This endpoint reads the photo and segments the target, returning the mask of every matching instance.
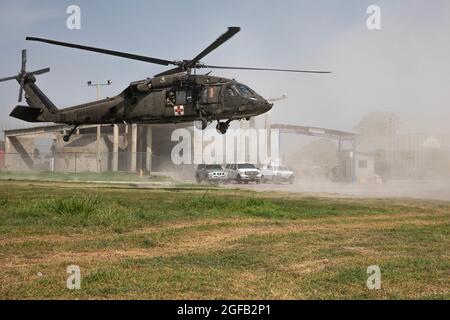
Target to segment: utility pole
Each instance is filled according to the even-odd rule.
[[[97,126],[97,172],[101,173],[101,152],[100,148],[101,130],[101,126],[99,123]],[[112,80],[109,80],[105,83],[92,83],[92,81],[88,81],[87,84],[90,87],[96,87],[96,100],[99,101],[100,99],[101,92],[101,87],[106,86],[108,86],[112,84]]]

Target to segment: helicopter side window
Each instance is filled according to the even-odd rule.
[[[203,88],[200,95],[200,103],[207,103],[208,99],[207,101],[207,88]]]
[[[193,94],[192,90],[187,90],[186,97],[186,103],[188,104],[192,104],[193,102]]]
[[[181,105],[186,104],[187,95],[187,91],[185,90],[177,90],[176,95],[176,101],[177,105]]]
[[[236,96],[236,92],[234,91],[232,87],[226,87],[225,94],[228,96]]]
[[[168,91],[166,97],[166,105],[169,106],[174,106],[176,102],[176,96],[174,91]]]
[[[209,87],[208,88],[208,98],[209,100],[213,100],[216,94],[215,91],[215,87],[211,86]]]
[[[216,85],[209,85],[206,89],[206,95],[207,103],[214,104],[214,103],[218,103],[219,99],[219,95],[221,94],[221,90],[222,86]]]

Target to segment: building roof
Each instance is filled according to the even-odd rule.
[[[324,128],[304,126],[294,125],[275,124],[270,126],[273,129],[278,129],[283,132],[294,133],[313,136],[329,137],[342,138],[354,138],[359,134],[352,132],[344,131]]]
[[[5,134],[5,135],[10,136],[18,135],[35,134],[51,132],[57,131],[69,128],[67,125],[42,125],[44,126],[40,126],[25,128],[13,129],[3,130]]]
[[[40,134],[59,131],[64,130],[70,130],[71,128],[70,126],[63,124],[52,124],[50,125],[44,125],[25,128],[11,129],[3,130],[5,136],[15,136],[36,134]],[[169,124],[148,124],[157,128],[163,128],[161,127],[167,128]],[[192,125],[191,123],[188,122],[184,123],[180,123],[175,125],[183,127],[188,127]],[[79,127],[79,129],[86,129],[95,127],[98,125],[84,125]],[[137,124],[140,125],[147,125],[145,124]],[[105,124],[104,126],[109,126]]]

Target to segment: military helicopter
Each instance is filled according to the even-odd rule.
[[[10,116],[29,122],[52,122],[70,125],[73,129],[62,138],[67,143],[78,126],[85,124],[95,124],[142,123],[146,124],[163,123],[197,122],[203,131],[212,121],[217,121],[216,130],[222,134],[226,133],[231,121],[251,118],[269,111],[273,106],[272,102],[266,99],[247,86],[233,79],[228,79],[207,74],[197,74],[196,69],[218,69],[251,70],[310,73],[330,73],[326,71],[317,71],[265,68],[237,67],[208,65],[199,61],[240,31],[240,27],[229,27],[227,31],[191,60],[168,60],[52,40],[27,36],[26,40],[84,50],[166,66],[172,65],[176,67],[163,72],[151,78],[133,82],[123,91],[114,97],[62,109],[58,109],[51,101],[36,85],[36,76],[51,71],[47,68],[31,72],[26,72],[27,50],[22,50],[22,65],[20,73],[16,76],[0,79],[0,82],[15,79],[20,83],[19,100],[21,103],[24,90],[28,106],[16,105]]]

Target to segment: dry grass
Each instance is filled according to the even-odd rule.
[[[69,298],[168,299],[180,298],[195,299],[286,299],[333,298],[342,299],[365,298],[449,298],[450,203],[401,200],[330,199],[305,197],[292,194],[260,194],[236,190],[211,190],[206,195],[204,190],[143,190],[96,188],[59,184],[57,189],[53,185],[15,182],[0,182],[0,232],[0,297],[6,299],[36,298],[41,299]],[[80,265],[82,272],[82,289],[73,291],[66,289],[66,267],[72,264]],[[366,267],[379,264],[382,272],[382,290],[372,291],[366,288]],[[67,191],[72,194],[67,201]]]

